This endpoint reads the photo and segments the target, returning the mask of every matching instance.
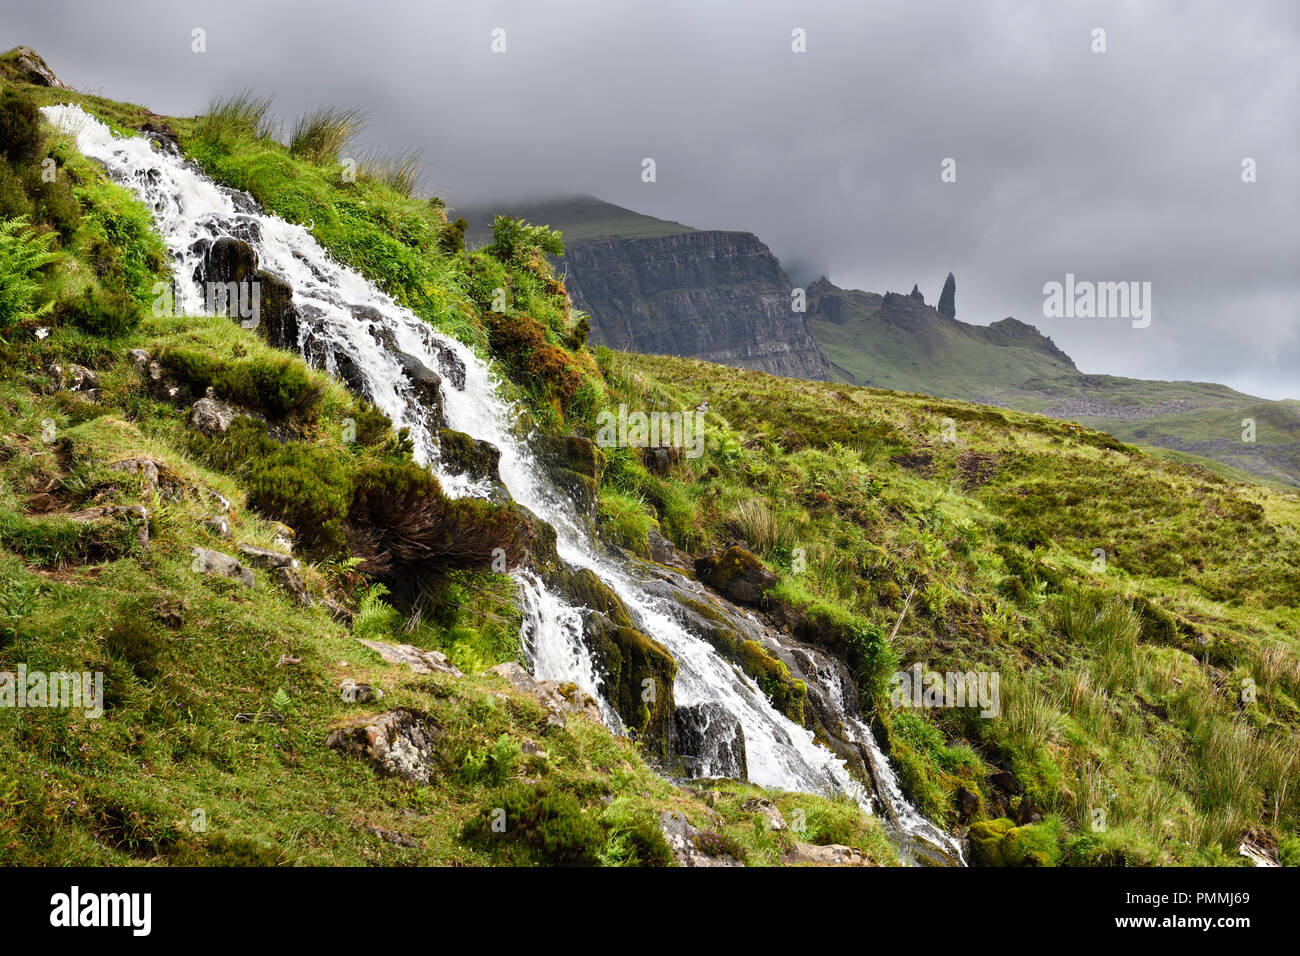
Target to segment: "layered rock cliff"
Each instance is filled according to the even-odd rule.
[[[792,283],[768,248],[752,234],[740,232],[698,231],[660,237],[595,239],[576,242],[567,249],[568,287],[577,307],[591,314],[591,340],[610,347],[639,353],[689,356],[789,377],[822,380],[831,378],[831,368],[807,329],[802,314],[791,309]]]
[[[632,352],[688,356],[788,377],[830,381],[834,371],[806,326],[804,313],[793,311],[791,297],[794,285],[767,246],[751,233],[697,229],[642,214],[587,195],[550,200],[518,202],[456,211],[468,221],[467,240],[472,245],[490,242],[492,218],[499,212],[562,231],[566,255],[555,262],[577,307],[590,314],[592,343]]]

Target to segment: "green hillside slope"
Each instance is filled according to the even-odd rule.
[[[543,547],[546,530],[511,504],[448,500],[384,416],[329,376],[222,316],[154,316],[153,288],[171,269],[148,212],[33,112],[35,103],[75,102],[124,131],[166,124],[189,159],[285,218],[310,224],[319,242],[428,321],[495,361],[530,430],[588,449],[604,411],[701,411],[702,451],[592,448],[588,481],[602,543],[651,575],[707,576],[716,591],[722,546],[761,584],[744,603],[768,624],[844,662],[912,800],[938,824],[968,839],[971,862],[983,865],[1247,864],[1239,848],[1300,865],[1300,496],[1153,457],[1100,431],[1020,411],[840,383],[806,382],[705,363],[589,349],[583,323],[546,260],[558,246],[549,231],[506,221],[484,248],[467,250],[437,201],[414,197],[399,165],[376,164],[350,182],[335,153],[286,147],[268,135],[265,104],[236,95],[195,119],[169,119],[98,97],[30,84],[1,56],[0,119],[10,131],[0,157],[0,671],[103,671],[105,713],[0,705],[0,863],[37,865],[554,864],[658,865],[676,860],[656,821],[675,810],[696,826],[695,853],[760,865],[791,862],[796,842],[853,846],[867,863],[899,862],[882,824],[848,799],[771,792],[729,779],[680,785],[660,774],[652,739],[616,736],[587,716],[577,687],[561,684],[548,705],[491,669],[524,658],[516,587],[482,548],[386,568],[369,547],[381,537]],[[997,676],[1002,695],[989,715],[967,707],[915,707],[890,695],[892,679],[909,667]],[[732,641],[703,604],[693,611],[777,708],[814,730],[800,681],[755,641]],[[424,742],[424,775],[406,779],[350,755],[390,730]],[[246,407],[224,438],[194,427],[194,404],[207,388]],[[996,348],[1059,360],[1017,326],[1002,326]],[[290,537],[298,564],[291,575],[262,563]],[[214,564],[209,551],[242,556],[252,576]],[[773,830],[763,800],[802,826]],[[500,809],[520,823],[503,838],[490,825]],[[390,662],[403,643],[425,669]],[[47,156],[59,171],[51,184],[39,175]]]

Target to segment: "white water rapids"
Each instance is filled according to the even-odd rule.
[[[500,397],[495,372],[467,346],[438,332],[350,268],[340,265],[319,245],[307,228],[264,213],[245,195],[216,184],[190,164],[141,137],[119,137],[75,105],[44,107],[46,119],[73,135],[81,152],[100,162],[148,206],[174,262],[177,312],[196,315],[204,309],[204,295],[194,276],[206,245],[227,234],[247,241],[258,254],[260,267],[290,282],[300,316],[299,349],[324,342],[325,368],[337,374],[335,355],[346,355],[363,379],[366,396],[389,415],[396,427],[409,427],[417,459],[433,468],[449,495],[483,494],[485,490],[439,468],[436,425],[420,405],[410,399],[411,387],[395,354],[378,343],[370,327],[377,322],[395,347],[443,375],[442,392],[447,426],[493,444],[500,450],[500,477],[514,499],[556,528],[559,555],[573,567],[590,569],[624,601],[641,629],[669,650],[679,666],[673,695],[681,706],[715,701],[743,725],[749,780],[765,787],[823,794],[848,792],[870,810],[872,801],[834,753],[814,742],[812,733],[777,712],[754,682],[679,623],[667,601],[646,592],[630,567],[598,551],[573,515],[569,501],[550,486],[517,429],[518,412]],[[602,711],[615,728],[622,727],[601,691],[601,681],[583,638],[582,615],[529,572],[519,572],[526,651],[538,678],[574,681],[602,702]],[[880,795],[905,834],[942,846],[961,859],[956,843],[908,805],[868,727],[848,716],[855,738],[874,753]],[[464,387],[457,387],[446,370],[448,352],[464,365]],[[354,312],[366,306],[364,321]]]

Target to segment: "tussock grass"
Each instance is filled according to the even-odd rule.
[[[258,139],[272,139],[279,128],[271,113],[273,96],[260,96],[248,88],[227,95],[214,97],[209,103],[205,112],[198,120],[197,131],[201,137],[216,141],[221,141],[231,137],[242,136]]]
[[[413,147],[404,151],[394,152],[371,150],[363,154],[358,160],[357,174],[359,179],[368,179],[382,183],[399,195],[409,198],[414,196],[423,177],[423,153],[419,148]]]
[[[367,115],[365,111],[352,108],[320,107],[294,121],[289,146],[290,154],[315,163],[336,162],[343,147],[355,138],[365,126]]]

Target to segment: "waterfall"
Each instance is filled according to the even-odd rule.
[[[245,194],[217,184],[181,158],[141,137],[120,137],[75,105],[43,107],[47,120],[76,136],[78,148],[133,191],[152,211],[159,232],[174,261],[176,309],[199,314],[205,299],[196,276],[204,250],[215,239],[228,235],[247,241],[257,252],[261,268],[290,282],[299,316],[299,351],[320,357],[327,370],[338,375],[344,362],[360,379],[365,395],[400,427],[409,427],[416,459],[434,470],[449,495],[463,496],[485,492],[463,477],[446,473],[439,463],[436,424],[415,397],[398,351],[443,374],[443,410],[448,426],[495,445],[500,451],[500,478],[514,499],[556,528],[558,554],[573,567],[590,569],[625,602],[640,629],[662,644],[678,663],[674,697],[680,705],[716,703],[743,726],[749,780],[764,787],[822,794],[847,792],[869,810],[873,800],[834,753],[814,741],[812,733],[776,711],[756,684],[679,621],[666,599],[646,588],[633,568],[597,550],[566,498],[550,486],[518,431],[519,412],[501,397],[495,372],[466,345],[432,328],[355,271],[336,262],[315,240],[309,229],[265,213]],[[581,614],[527,571],[519,571],[525,651],[537,677],[573,681],[597,698],[611,727],[621,729],[583,639]],[[854,734],[871,750],[880,769],[877,793],[904,834],[943,848],[948,857],[961,861],[959,846],[907,803],[868,727],[857,722]]]

